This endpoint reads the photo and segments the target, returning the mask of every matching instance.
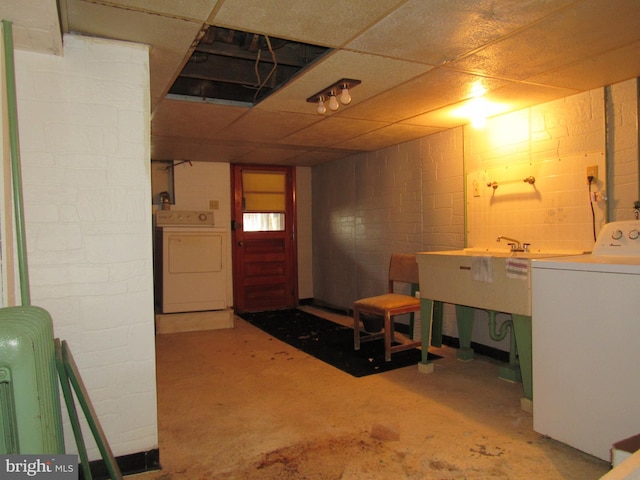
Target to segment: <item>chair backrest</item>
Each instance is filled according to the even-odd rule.
[[[393,292],[393,283],[397,282],[415,284],[419,283],[418,265],[416,261],[416,254],[400,254],[396,253],[391,256],[389,271],[389,293]]]

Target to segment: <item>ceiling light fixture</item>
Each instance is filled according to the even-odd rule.
[[[340,103],[347,105],[352,101],[350,90],[361,83],[361,80],[349,79],[344,78],[336,82],[313,95],[305,101],[318,104],[316,110],[318,114],[322,114],[326,113],[325,101],[328,101],[329,110],[334,111],[338,110]]]
[[[351,95],[350,95],[348,87],[345,85],[343,85],[341,94],[340,96],[340,100],[342,104],[347,105],[351,103],[352,99]]]
[[[317,102],[317,113],[322,115],[322,114],[326,113],[326,108],[323,101],[323,97],[319,96]]]
[[[329,109],[333,111],[336,111],[339,107],[340,106],[334,92],[332,91],[328,93],[329,101]]]
[[[483,129],[486,125],[488,107],[488,103],[484,98],[484,94],[486,93],[486,89],[482,85],[480,81],[474,83],[471,90],[472,99],[471,100],[468,107],[470,112],[471,125],[477,129]]]

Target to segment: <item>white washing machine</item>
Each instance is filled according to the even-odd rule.
[[[532,260],[532,316],[533,430],[609,462],[612,443],[640,433],[640,376],[638,372],[640,363],[640,221],[611,222],[603,227],[592,254]]]
[[[162,313],[190,312],[228,309],[228,290],[226,256],[227,249],[226,245],[228,233],[225,228],[216,227],[212,211],[171,211],[159,210],[156,214],[156,301]]]

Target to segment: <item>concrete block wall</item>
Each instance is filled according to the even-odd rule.
[[[64,36],[64,57],[16,51],[17,96],[25,207],[25,216],[32,304],[45,308],[54,320],[54,335],[68,342],[112,450],[116,456],[147,451],[158,447],[152,265],[152,229],[149,148],[150,133],[148,48],[144,46],[76,36]],[[101,457],[85,423],[85,438],[91,460]],[[77,452],[69,423],[64,422],[67,453]]]
[[[349,159],[313,168],[314,201],[313,206],[314,283],[314,297],[324,303],[343,308],[350,308],[355,299],[386,291],[388,270],[391,253],[398,252],[408,253],[420,250],[422,243],[422,210],[421,165],[418,145],[404,145],[369,154],[357,155]],[[319,189],[320,197],[315,194]]]
[[[604,89],[599,89],[491,119],[487,129],[475,132],[469,127],[461,127],[376,152],[364,153],[313,168],[314,199],[313,222],[314,262],[314,296],[318,301],[348,309],[359,295],[383,284],[387,273],[379,260],[370,261],[377,255],[380,259],[395,248],[404,248],[408,251],[427,251],[459,249],[473,236],[472,228],[492,226],[488,210],[500,202],[487,201],[480,209],[465,212],[465,175],[474,171],[509,168],[514,164],[544,164],[542,176],[549,179],[556,175],[569,175],[575,191],[586,187],[585,165],[596,162],[603,177],[596,188],[606,192],[613,213],[608,220],[627,218],[633,214],[632,204],[638,191],[637,98],[635,79],[611,87],[612,95],[610,107],[615,114],[609,121],[610,145],[606,142]],[[375,199],[368,191],[382,172],[391,179],[400,168],[413,168],[413,176],[421,178],[422,213],[412,220],[415,228],[422,230],[422,245],[417,245],[412,241],[391,244],[387,241],[394,228],[393,222],[373,221],[386,206],[386,199],[401,196],[403,186],[392,182],[380,183]],[[582,202],[579,207],[588,211],[588,202],[575,199],[583,193],[572,192],[569,201],[565,195],[548,187],[546,193],[554,202],[546,211],[575,207],[575,202]],[[473,340],[507,350],[509,345],[498,344],[490,339],[485,328],[475,328]],[[445,333],[457,337],[453,308],[445,308]],[[539,228],[540,224],[532,225],[527,215],[520,215],[525,237]],[[494,245],[497,234],[488,228],[479,238]],[[600,224],[605,220],[606,204],[597,205]],[[501,205],[508,206],[518,201],[519,190]],[[406,163],[393,161],[404,156],[412,159]],[[604,164],[604,153],[610,149],[608,165]],[[592,238],[581,242],[578,249],[585,243],[592,245]],[[414,211],[408,211],[405,218],[412,218]],[[572,229],[564,237],[572,238]],[[465,233],[465,221],[470,229]],[[564,248],[576,247],[565,243]],[[482,317],[477,322],[487,322]]]
[[[506,243],[496,244],[497,235],[505,235],[531,244],[532,251],[568,250],[590,251],[594,244],[591,208],[586,171],[587,166],[598,166],[598,173],[591,192],[606,190],[604,89],[599,89],[490,119],[484,129],[465,128],[465,173],[467,177],[467,246],[495,249],[509,249]],[[606,202],[596,202],[594,206],[597,231],[606,222]],[[531,176],[536,182],[532,185],[522,181]],[[497,182],[497,188],[486,186]]]
[[[313,298],[313,267],[312,218],[312,204],[313,200],[312,189],[312,171],[310,167],[298,167],[295,169],[296,185],[296,200],[297,230],[296,235],[298,254],[297,262],[298,264],[298,295],[300,299],[308,299]]]
[[[436,251],[460,249],[465,246],[465,234],[464,230],[465,220],[464,192],[463,188],[464,180],[464,173],[463,128],[459,127],[412,142],[418,147],[416,153],[422,161],[422,187],[423,203],[422,208],[423,220],[422,251]]]
[[[421,248],[422,240],[422,195],[420,171],[421,167],[419,156],[414,154],[412,146],[404,146],[373,153],[355,164],[354,176],[355,194],[355,217],[354,260],[357,266],[355,292],[357,299],[378,294],[387,290],[387,276],[391,254],[395,252],[406,253],[415,252]]]
[[[338,307],[349,307],[357,294],[357,265],[354,257],[356,246],[356,206],[355,165],[364,155],[359,155],[340,161],[313,167],[312,184],[314,199],[312,217],[313,268],[314,299]]]
[[[464,244],[464,211],[462,145],[462,129],[454,129],[376,152],[359,154],[347,159],[318,166],[313,169],[314,202],[313,207],[314,279],[314,297],[322,303],[349,309],[355,299],[379,293],[387,288],[388,263],[391,253],[462,248]]]

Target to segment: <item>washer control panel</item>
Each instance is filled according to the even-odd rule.
[[[623,221],[611,222],[604,225],[597,239],[592,253],[595,255],[612,255],[631,256],[640,255],[640,220]]]
[[[213,211],[192,211],[158,210],[156,213],[156,227],[171,226],[187,226],[191,227],[196,226],[211,227],[215,225],[214,220]]]

